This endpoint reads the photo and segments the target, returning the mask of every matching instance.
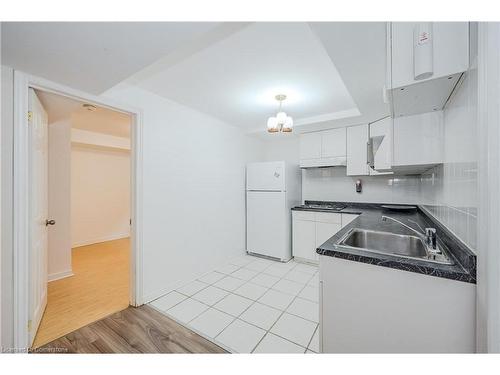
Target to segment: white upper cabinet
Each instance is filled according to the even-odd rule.
[[[414,115],[395,118],[387,117],[371,123],[305,134],[301,135],[300,144],[300,165],[303,168],[347,165],[346,176],[369,176],[385,174],[419,174],[443,162],[443,151],[444,127],[442,110]],[[345,160],[344,164],[338,162]]]
[[[393,120],[393,171],[400,173],[421,173],[438,164],[443,163],[444,125],[442,110],[428,113],[411,116],[400,117]]]
[[[329,130],[302,134],[300,136],[300,164],[301,168],[322,167],[344,165],[346,164],[346,128],[338,128]]]
[[[392,168],[392,118],[389,117],[370,123],[369,132],[372,156],[372,166],[375,171],[373,172],[390,172]]]
[[[368,124],[364,124],[347,128],[347,176],[369,175],[368,156],[368,145],[369,131]]]
[[[346,157],[346,128],[338,128],[330,130],[321,132],[321,157],[323,158]]]
[[[387,33],[387,88],[389,89],[388,96],[391,103],[394,117],[424,113],[442,109],[460,77],[468,69],[469,61],[469,24],[465,22],[394,22],[388,24]]]
[[[300,160],[319,159],[321,158],[321,148],[322,144],[321,135],[318,131],[314,133],[306,133],[300,135]]]

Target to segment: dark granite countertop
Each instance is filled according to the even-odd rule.
[[[342,202],[305,201],[305,204],[324,205],[332,205],[341,204],[347,206],[339,211],[330,209],[312,208],[301,206],[295,207],[291,210],[353,214],[358,214],[359,216],[324,243],[316,250],[319,255],[328,256],[412,272],[476,284],[476,255],[437,220],[426,213],[425,209],[419,206],[415,210],[408,212],[403,212],[384,209],[381,204]],[[396,255],[383,254],[356,249],[339,247],[335,244],[352,228],[382,231],[400,234],[415,235],[412,231],[390,220],[382,221],[382,215],[389,216],[401,221],[419,231],[419,227],[407,220],[417,222],[422,228],[429,227],[436,228],[439,244],[456,263],[451,265],[428,262],[424,260],[400,257]]]

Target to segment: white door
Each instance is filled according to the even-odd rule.
[[[290,259],[291,255],[291,243],[290,229],[291,223],[290,212],[286,213],[286,193],[280,192],[253,192],[247,192],[247,251],[272,257],[284,260]]]
[[[30,155],[30,199],[29,203],[30,217],[30,251],[29,255],[30,273],[30,305],[29,318],[31,322],[29,331],[30,345],[32,345],[47,303],[47,262],[48,240],[48,227],[46,221],[48,217],[48,117],[34,90],[29,89],[29,109],[31,113],[31,119],[29,123]]]
[[[257,190],[264,191],[285,191],[285,163],[281,161],[276,162],[271,162],[249,163],[247,166],[247,190],[253,191]]]

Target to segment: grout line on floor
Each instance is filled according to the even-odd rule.
[[[300,347],[304,347],[304,346],[292,341],[289,339],[285,338],[274,332],[271,332],[271,331],[274,326],[281,318],[285,313],[287,313],[291,315],[297,316],[298,315],[288,313],[286,310],[295,300],[297,298],[298,294],[297,294],[291,302],[287,305],[278,318],[269,329],[267,332],[269,332],[281,338],[300,346]],[[299,293],[306,287],[304,285],[304,287]],[[314,334],[315,330],[313,333],[313,337],[314,335]],[[305,349],[307,350],[307,346]],[[302,318],[302,317],[298,317],[300,318]]]
[[[312,340],[314,336],[316,333],[316,332],[319,328],[319,323],[318,323],[315,330],[313,331],[313,335],[312,335],[306,348],[309,350],[311,349],[309,349],[309,348],[312,342]],[[314,352],[316,351],[310,350],[313,351]]]
[[[264,272],[275,264],[271,263],[267,267],[259,271],[245,267],[253,262],[249,262],[242,266],[230,263],[227,263],[238,268],[229,274],[220,272],[215,269],[203,275],[215,272],[221,273],[225,277],[230,276],[244,282],[241,286],[231,291],[220,288],[214,285],[217,281],[210,283],[196,279],[186,283],[179,287],[179,288],[196,280],[207,285],[195,293],[191,297],[175,289],[163,295],[162,297],[167,295],[174,291],[186,297],[181,301],[167,309],[169,310],[190,298],[208,307],[186,323],[181,322],[167,312],[158,309],[152,306],[156,310],[185,326],[210,341],[230,352],[234,352],[232,348],[228,348],[217,339],[227,328],[237,320],[241,321],[265,332],[249,353],[253,353],[263,340],[270,333],[286,341],[304,348],[304,354],[308,351],[315,352],[309,349],[314,335],[319,328],[319,323],[287,311],[287,310],[298,298],[313,303],[318,303],[298,296],[308,287],[313,285],[309,284],[316,275],[318,270],[311,274],[295,268],[300,264],[305,264],[307,263],[296,262],[281,276],[269,274]],[[285,313],[303,319],[316,325],[312,335],[306,347],[271,331],[272,329]],[[294,297],[290,301],[282,310],[275,307],[259,301],[262,295],[255,299],[240,295],[235,292],[238,288],[248,283],[252,285],[261,287],[267,289],[264,294],[271,290]],[[232,319],[215,337],[209,337],[191,326],[191,323],[200,316],[208,311],[210,308],[230,316]],[[272,308],[280,312],[279,316],[274,322],[269,329],[264,329],[254,324],[241,319],[241,316],[257,303]],[[243,310],[237,317],[219,309],[215,305],[231,294],[251,301],[250,305]],[[207,304],[194,298],[194,295],[208,288],[210,286],[223,290],[227,295],[212,305]],[[272,288],[282,280],[284,280],[298,284],[302,286],[296,294],[284,292]],[[265,275],[277,278],[279,279],[270,286],[262,286],[251,281],[258,276]],[[303,274],[310,275],[310,278],[304,283],[293,280],[286,279],[286,275],[294,270]],[[257,273],[249,280],[238,278],[232,274],[243,268]],[[276,263],[276,265],[281,264],[290,264],[288,263]],[[318,266],[311,265],[313,268]],[[254,261],[260,261],[260,257],[259,259]]]

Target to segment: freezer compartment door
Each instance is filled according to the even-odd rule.
[[[286,191],[285,176],[285,162],[263,162],[261,163],[249,163],[247,166],[247,190],[254,191]]]
[[[291,259],[291,213],[287,214],[286,205],[286,193],[282,192],[247,192],[247,251],[253,253],[260,254],[280,259],[284,261]]]

